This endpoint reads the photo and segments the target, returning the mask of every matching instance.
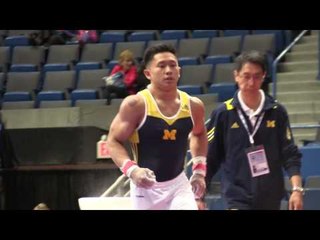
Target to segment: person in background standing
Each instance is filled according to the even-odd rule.
[[[288,173],[292,186],[292,191],[289,201],[289,209],[298,210],[303,209],[303,191],[300,173],[301,163],[301,154],[294,142],[287,112],[284,106],[260,89],[266,74],[266,62],[264,56],[256,51],[244,52],[236,58],[235,64],[234,77],[239,89],[235,94],[233,98],[226,101],[213,111],[207,126],[209,142],[207,160],[208,173],[205,181],[209,187],[211,179],[221,166],[222,174],[222,194],[228,209],[254,209],[271,210],[280,209],[281,201],[285,194],[283,168]]]

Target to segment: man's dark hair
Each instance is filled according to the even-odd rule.
[[[168,44],[157,44],[159,45],[154,45],[147,48],[144,55],[143,62],[143,64],[146,68],[150,62],[156,54],[165,52],[169,52],[175,55],[176,55],[176,50],[172,45]]]
[[[239,72],[242,68],[244,64],[249,63],[255,64],[260,66],[265,73],[267,70],[266,57],[261,53],[257,51],[253,50],[251,51],[249,51],[241,53],[235,60],[235,70],[237,70]]]

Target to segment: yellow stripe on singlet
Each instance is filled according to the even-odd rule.
[[[155,100],[148,89],[145,89],[138,93],[143,96],[146,102],[147,111],[147,115],[150,116],[163,119],[167,124],[172,125],[176,120],[184,118],[191,117],[191,113],[189,101],[189,95],[186,93],[179,90],[178,90],[180,97],[180,107],[179,111],[177,115],[173,117],[166,117],[162,114],[161,113],[157,105]]]
[[[133,155],[135,161],[137,162],[139,158],[138,157],[138,148],[137,144],[139,143],[139,135],[136,129],[131,136],[130,135],[129,141],[131,144],[131,148]]]

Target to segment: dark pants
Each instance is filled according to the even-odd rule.
[[[240,203],[234,202],[227,207],[227,209],[247,210],[280,210],[281,204],[281,200],[269,199],[257,199],[251,203],[246,203],[242,202]]]
[[[104,93],[106,100],[107,98],[107,103],[110,104],[112,98],[124,98],[129,95],[129,94],[126,88],[122,88],[110,85],[108,86],[106,86],[105,91],[105,95]]]

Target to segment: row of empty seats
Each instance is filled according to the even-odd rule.
[[[48,50],[42,46],[17,46],[12,49],[9,47],[0,47],[0,63],[2,71],[37,71],[43,69],[47,71],[58,69],[59,70],[77,69],[90,68],[90,69],[97,68],[113,67],[117,62],[119,56],[122,51],[128,49],[132,51],[138,62],[140,62],[146,47],[162,42],[174,45],[177,49],[180,65],[205,63],[209,64],[226,63],[231,62],[233,57],[243,51],[252,50],[257,50],[270,55],[273,57],[275,52],[274,35],[270,34],[245,36],[243,40],[240,36],[213,38],[215,39],[203,38],[196,39],[166,40],[162,40],[130,42],[104,43],[95,44],[93,43],[84,45],[83,48],[78,45],[56,45],[50,46]]]
[[[7,69],[12,72],[17,72],[40,71],[40,78],[39,83],[35,88],[32,86],[28,89],[36,89],[36,94],[40,91],[57,90],[62,91],[61,86],[56,89],[52,85],[46,86],[46,72],[53,71],[61,71],[76,70],[75,77],[72,84],[62,81],[66,86],[62,88],[64,93],[54,93],[50,99],[57,100],[69,99],[68,94],[75,89],[94,89],[99,92],[92,92],[87,96],[90,98],[101,98],[102,96],[99,87],[103,85],[100,79],[85,86],[78,85],[81,73],[80,70],[99,69],[111,69],[118,61],[113,59],[120,54],[120,52],[126,49],[133,51],[139,62],[141,59],[146,46],[162,42],[170,43],[177,46],[179,59],[179,65],[183,66],[191,64],[192,67],[183,69],[181,79],[179,83],[181,89],[186,91],[191,94],[212,93],[219,93],[219,101],[223,101],[232,96],[235,90],[232,73],[233,67],[232,60],[241,51],[252,49],[259,50],[266,53],[272,61],[274,49],[274,34],[267,34],[265,35],[245,35],[242,43],[242,36],[236,36],[211,38],[177,39],[154,41],[122,42],[111,43],[87,44],[82,48],[78,45],[60,45],[50,46],[48,50],[43,47],[14,47],[12,51],[12,57],[10,57],[10,49],[6,47],[0,47],[0,62],[4,71]],[[23,91],[24,86],[20,89],[15,90],[6,78],[2,82],[2,93],[6,92],[4,97],[4,101],[12,101],[10,91]],[[30,100],[35,98],[32,94],[28,97],[16,98],[12,100]],[[198,67],[193,67],[193,64],[205,63]],[[197,74],[195,69],[200,69]]]
[[[109,104],[106,99],[75,99],[73,102],[71,98],[67,100],[43,100],[39,101],[35,100],[19,101],[10,101],[2,102],[1,109],[5,110],[14,109],[22,109],[43,108],[54,108],[65,107],[82,106],[86,105],[87,106],[101,106]],[[215,94],[203,94],[199,95],[194,95],[199,98],[203,101],[206,108],[206,119],[208,119],[210,115],[212,110],[219,104],[218,100],[218,96]],[[119,98],[115,98],[111,100],[110,105],[120,105],[123,99]]]
[[[70,94],[74,95],[87,93],[87,97],[91,99],[98,99],[103,98],[103,89],[105,85],[103,78],[109,74],[110,69],[96,69],[92,70],[83,70],[78,72],[74,70],[64,71],[48,71],[42,76],[41,72],[16,72],[0,73],[0,88],[3,94],[3,101],[25,101],[37,99],[40,100],[59,100],[70,99]],[[227,64],[217,64],[215,71],[211,64],[193,65],[182,66],[181,71],[181,77],[179,81],[179,89],[183,90],[192,95],[207,93],[219,93],[219,102],[231,96],[232,96],[236,88],[233,78],[233,63]]]
[[[36,101],[29,101],[7,102],[3,102],[2,105],[2,109],[5,110],[23,109],[44,108],[64,108],[69,107],[96,106],[103,106],[107,105],[107,100],[103,99],[94,99],[90,100],[80,99],[73,104],[71,100],[65,100],[47,101],[45,100],[38,103],[38,105]],[[121,103],[123,99],[112,99],[110,105],[113,105],[120,106]]]
[[[303,180],[303,187],[306,188],[320,188],[320,175],[312,175],[310,176],[306,176]],[[287,191],[289,191],[291,190],[291,186],[289,178],[286,175],[285,177],[285,187]]]
[[[37,101],[46,100],[59,100],[70,99],[70,95],[76,98],[77,95],[85,94],[87,98],[94,99],[101,98],[102,96],[103,77],[109,74],[109,69],[100,69],[96,70],[91,70],[81,71],[79,75],[79,80],[77,81],[75,71],[65,71],[47,72],[44,77],[44,82],[41,81],[41,72],[9,72],[7,75],[1,74],[3,86],[2,89],[4,93],[3,97],[3,101],[20,101],[39,100]]]
[[[247,35],[271,34],[275,34],[276,40],[277,50],[281,49],[290,42],[291,38],[291,32],[288,30],[192,30],[194,31],[188,30],[131,30],[97,30],[99,37],[99,43],[110,42],[142,41],[159,40],[163,40],[176,39],[178,40],[188,38],[213,38],[220,37],[239,36],[243,37]],[[6,46],[27,45],[28,43],[27,38],[29,34],[36,32],[44,31],[42,30],[0,30],[0,39]],[[27,39],[24,41],[23,42],[23,37]],[[15,36],[17,39],[15,42]]]

